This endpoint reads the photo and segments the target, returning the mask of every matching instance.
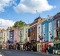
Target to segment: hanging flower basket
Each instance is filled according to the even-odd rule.
[[[53,38],[57,41],[58,39],[58,37]]]
[[[42,40],[43,38],[43,36],[39,36],[39,39]]]
[[[51,36],[51,39],[53,39],[53,36]]]

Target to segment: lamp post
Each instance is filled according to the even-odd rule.
[[[36,14],[37,12],[40,17],[40,13],[39,15],[38,10],[36,10]]]

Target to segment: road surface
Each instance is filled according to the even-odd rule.
[[[60,56],[60,55],[56,55],[48,54],[40,53],[36,52],[24,51],[12,50],[0,50],[0,54],[1,52],[3,56]]]

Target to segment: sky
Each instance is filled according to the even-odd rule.
[[[28,24],[33,22],[35,18],[36,19],[39,15],[41,18],[46,18],[49,16],[47,15],[53,16],[57,13],[60,12],[60,0],[0,0],[0,28],[6,28],[10,26],[13,26],[16,21],[20,21],[21,20],[27,23]]]

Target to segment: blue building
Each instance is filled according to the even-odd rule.
[[[11,42],[14,42],[14,30],[10,30],[10,34],[9,39]]]
[[[49,19],[42,22],[42,32],[43,40],[41,41],[46,42],[44,41],[49,42],[53,42],[54,40],[54,20],[53,19]]]
[[[54,40],[54,20],[53,19],[49,19],[48,22],[48,40],[49,42],[53,42]]]
[[[42,35],[43,37],[42,42],[47,41],[48,41],[48,21],[46,20],[42,22]]]

